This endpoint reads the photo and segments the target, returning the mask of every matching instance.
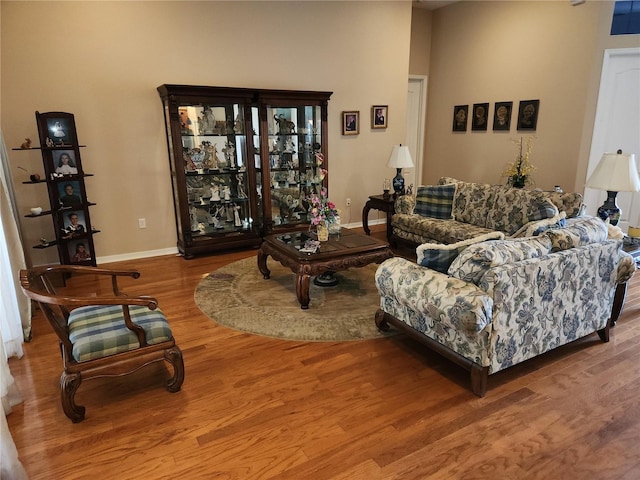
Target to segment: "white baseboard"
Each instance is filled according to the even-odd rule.
[[[96,261],[98,265],[105,263],[120,262],[118,261],[133,260],[143,258],[175,254],[178,254],[178,250],[177,247],[173,247],[174,248],[161,249],[149,251],[135,252],[128,253],[124,254],[100,257],[96,257]]]
[[[165,255],[178,254],[177,246],[173,248],[161,249],[149,251],[135,252],[110,256],[98,257],[96,259],[97,264],[100,265],[104,263],[108,263],[152,257]],[[346,228],[362,228],[362,222],[356,222],[348,224],[342,226]],[[369,222],[370,225],[386,224],[386,218],[376,219]]]

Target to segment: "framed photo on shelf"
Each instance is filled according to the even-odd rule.
[[[495,104],[493,122],[493,131],[508,131],[510,130],[513,102],[496,102]]]
[[[373,105],[371,111],[371,128],[376,129],[383,129],[387,128],[388,124],[388,105]]]
[[[74,146],[76,143],[75,130],[76,132],[75,122],[73,114],[62,112],[50,112],[42,113],[36,112],[36,118],[41,139],[45,139],[45,145],[42,147],[55,147]]]
[[[78,164],[76,159],[75,150],[55,150],[52,152],[53,164],[53,173],[60,175],[77,175],[79,172]]]
[[[77,181],[62,181],[57,184],[58,192],[58,198],[59,202],[62,207],[71,207],[79,205],[83,203],[80,193],[81,192],[79,182]]]
[[[360,121],[359,118],[359,111],[342,111],[342,135],[355,135],[359,134]]]
[[[83,239],[83,240],[72,241],[68,242],[67,246],[69,259],[69,263],[73,264],[86,262],[92,260],[92,253],[90,247],[89,242]]]
[[[473,105],[472,127],[472,131],[487,131],[488,123],[489,103],[479,103]]]
[[[62,218],[60,223],[62,231],[61,233],[63,239],[69,239],[83,235],[87,232],[87,229],[83,210],[74,210],[72,211],[65,211],[61,213]]]
[[[468,108],[470,107],[467,105],[458,105],[454,107],[453,116],[453,126],[452,131],[457,132],[466,132],[467,128]]]
[[[517,130],[526,130],[535,131],[537,127],[537,122],[539,107],[539,100],[524,100],[519,103]]]

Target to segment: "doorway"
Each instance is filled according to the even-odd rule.
[[[626,153],[636,154],[636,168],[640,159],[640,88],[640,48],[626,48],[605,50],[590,153],[586,179],[594,171],[604,152],[615,152],[619,149]],[[617,203],[621,210],[622,216],[618,225],[626,233],[629,225],[640,226],[640,192],[620,192],[617,196]],[[604,203],[606,192],[585,187],[584,197],[588,215],[595,215],[598,207]]]
[[[415,194],[418,186],[422,184],[422,165],[424,146],[425,114],[426,112],[427,80],[427,76],[410,76],[408,82],[408,90],[406,116],[406,136],[405,143],[409,148],[414,164],[414,168],[402,170],[406,186],[413,185],[413,193]]]

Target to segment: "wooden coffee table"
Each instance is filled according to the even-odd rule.
[[[270,254],[274,259],[292,270],[296,275],[296,295],[302,309],[308,309],[310,300],[309,291],[311,277],[355,267],[362,267],[371,263],[379,263],[394,256],[388,243],[375,238],[357,233],[347,229],[342,229],[340,236],[321,243],[320,247],[315,254],[300,253],[299,249],[307,239],[316,239],[315,234],[310,232],[293,232],[286,234],[278,234],[265,237],[258,252],[257,259],[258,268],[266,280],[270,277],[270,271],[267,267],[267,258]]]

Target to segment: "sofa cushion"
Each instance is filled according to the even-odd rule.
[[[478,285],[484,274],[491,268],[499,265],[516,262],[545,255],[551,251],[551,240],[546,236],[519,239],[493,240],[470,246],[463,250],[452,263],[448,271],[449,275]]]
[[[553,252],[563,250],[593,243],[601,242],[607,239],[608,231],[607,226],[599,217],[585,217],[568,223],[566,227],[548,230],[543,234],[551,240]]]
[[[575,192],[545,192],[546,196],[554,203],[560,212],[565,212],[568,219],[582,215],[584,208],[583,198],[582,194]]]
[[[465,223],[494,230],[497,229],[486,226],[487,212],[494,201],[495,194],[495,190],[491,185],[475,183],[458,182],[452,208],[452,215],[455,220]]]
[[[454,259],[466,248],[470,245],[488,240],[497,239],[504,239],[504,234],[501,232],[492,232],[474,238],[450,244],[443,244],[425,243],[417,247],[416,251],[417,259],[417,263],[424,267],[430,268],[443,273],[446,273]]]
[[[450,184],[448,185],[424,186],[418,187],[416,195],[415,213],[426,217],[442,219],[448,219],[452,218],[451,212],[454,195],[456,191],[456,184]]]
[[[492,231],[482,227],[460,222],[450,219],[438,219],[425,217],[415,214],[410,215],[397,213],[392,216],[391,224],[393,229],[393,234],[398,237],[418,244],[427,243],[443,243],[450,244],[476,237],[487,233],[491,233]]]
[[[486,221],[485,226],[493,230],[499,230],[512,235],[528,222],[552,217],[558,214],[558,210],[552,202],[547,198],[543,192],[498,186],[493,186],[494,192],[493,201],[485,211]]]

